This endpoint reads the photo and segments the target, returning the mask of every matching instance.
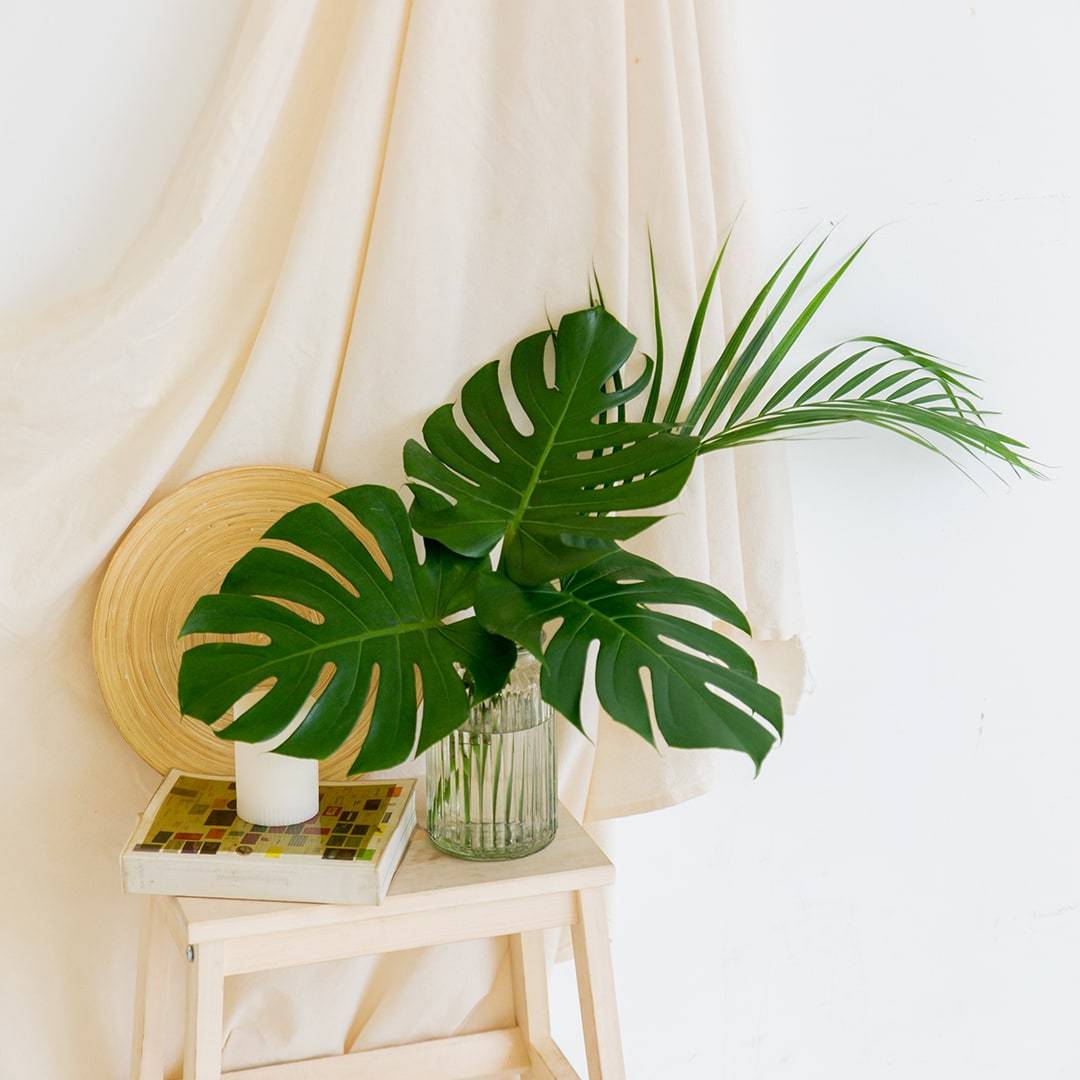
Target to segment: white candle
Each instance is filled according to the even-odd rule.
[[[318,760],[292,757],[271,752],[282,744],[302,721],[313,702],[310,698],[282,733],[260,743],[234,742],[238,817],[253,824],[276,826],[296,824],[312,818],[318,812]],[[234,719],[250,708],[263,696],[263,692],[251,692],[234,705]]]

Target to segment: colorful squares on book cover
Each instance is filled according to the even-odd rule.
[[[135,845],[135,852],[174,852],[203,856],[230,854],[276,858],[296,855],[341,861],[375,861],[387,840],[387,826],[398,817],[406,796],[403,787],[396,784],[320,785],[320,812],[305,823],[275,827],[248,824],[237,817],[234,780],[180,775],[164,799],[142,843]]]

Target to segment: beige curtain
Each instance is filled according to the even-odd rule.
[[[109,551],[144,507],[200,472],[250,462],[315,466],[344,482],[401,483],[400,446],[477,365],[586,300],[586,275],[595,264],[608,305],[652,347],[645,229],[655,237],[669,335],[684,332],[709,263],[742,195],[723,136],[723,40],[705,3],[536,2],[291,2],[253,4],[237,45],[153,219],[110,282],[78,302],[5,335],[0,406],[0,503],[3,511],[0,661],[8,716],[0,780],[8,831],[0,903],[4,1037],[0,1042],[0,1075],[61,1080],[121,1076],[126,1066],[133,978],[136,905],[118,891],[117,852],[157,779],[116,734],[97,694],[88,645],[90,605]],[[227,1069],[437,1035],[500,1022],[506,1007],[504,951],[499,943],[479,943],[232,981],[226,1009]],[[793,699],[802,675],[783,460],[765,451],[712,457],[644,549],[684,572],[712,580],[748,606],[768,677]],[[563,798],[588,821],[672,804],[708,788],[715,759],[702,753],[657,754],[625,730],[601,719],[593,745],[571,731],[561,736]],[[723,334],[719,315],[705,335],[710,350]]]

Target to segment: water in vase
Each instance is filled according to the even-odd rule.
[[[465,725],[427,751],[428,823],[432,843],[450,854],[473,859],[508,859],[526,856],[548,845],[556,832],[557,794],[553,710],[540,699],[538,662],[529,654],[521,653],[506,688],[492,699],[473,708]]]

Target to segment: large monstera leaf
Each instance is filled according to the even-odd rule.
[[[514,645],[484,630],[474,616],[449,623],[446,618],[472,605],[477,563],[430,542],[423,563],[418,561],[406,510],[398,494],[387,488],[365,484],[333,496],[371,534],[389,568],[389,576],[360,539],[333,511],[316,502],[287,513],[264,534],[264,539],[283,541],[332,567],[349,586],[296,551],[258,545],[235,564],[217,594],[201,597],[186,620],[180,635],[259,633],[267,643],[222,641],[199,644],[183,653],[178,682],[182,712],[213,724],[243,695],[272,676],[276,681],[265,697],[218,734],[227,739],[256,742],[281,733],[303,706],[327,663],[334,666],[332,677],[304,720],[278,750],[296,757],[323,758],[338,748],[352,731],[364,707],[377,668],[378,678],[370,729],[350,773],[389,767],[408,758],[416,738],[418,694],[414,670],[419,672],[424,701],[418,750],[423,750],[465,722],[470,700],[457,665],[468,673],[476,700],[500,690],[516,657]],[[322,621],[315,622],[277,600],[315,611]]]
[[[615,516],[625,511],[656,507],[677,496],[693,467],[698,439],[673,433],[665,424],[627,422],[610,416],[648,386],[650,370],[626,388],[612,389],[633,349],[635,338],[605,310],[592,308],[564,316],[556,333],[544,332],[525,338],[512,350],[510,384],[532,430],[524,433],[516,426],[499,381],[497,360],[484,366],[464,385],[460,409],[483,449],[462,430],[449,404],[430,415],[423,428],[424,445],[410,439],[403,458],[415,499],[410,515],[417,531],[464,555],[483,556],[504,540],[502,569],[516,582],[537,586],[586,565],[612,547],[615,541],[633,536],[658,520],[657,516]],[[545,372],[545,353],[550,340],[554,348],[554,379],[549,386]]]
[[[540,686],[545,700],[580,728],[580,703],[590,643],[599,640],[596,668],[596,687],[601,704],[611,717],[654,743],[649,707],[640,672],[648,669],[656,724],[669,746],[688,748],[718,747],[745,752],[758,768],[783,728],[779,696],[757,682],[754,661],[739,645],[718,632],[650,605],[690,605],[749,633],[747,620],[731,600],[711,586],[671,575],[659,565],[617,549],[564,580],[561,590],[551,585],[523,588],[496,574],[484,573],[477,588],[477,614],[487,628],[520,642],[544,660]],[[541,628],[556,619],[561,622],[544,648]]]

